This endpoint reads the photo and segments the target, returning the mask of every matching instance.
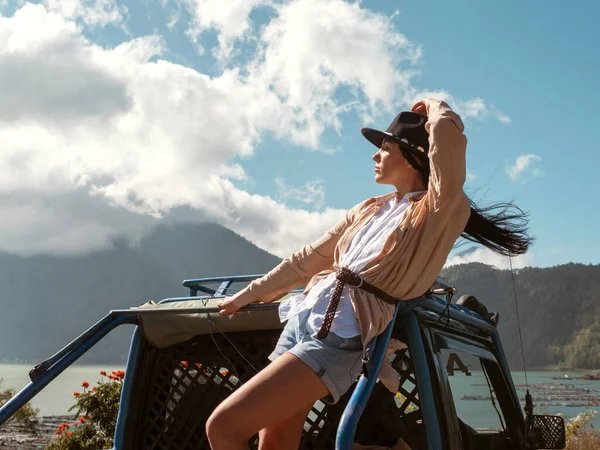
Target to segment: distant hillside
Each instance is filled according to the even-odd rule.
[[[181,286],[181,281],[186,278],[258,273],[265,272],[279,263],[280,259],[257,247],[232,231],[215,224],[197,224],[193,225],[161,226],[134,247],[118,242],[113,249],[77,257],[34,256],[26,258],[0,252],[0,360],[39,360],[51,355],[106,314],[111,309],[127,308],[154,299],[188,295],[188,291]],[[82,361],[105,363],[125,361],[133,327],[124,326],[114,331],[83,357]]]
[[[230,230],[214,224],[160,226],[134,247],[118,242],[112,249],[78,257],[61,257],[41,256],[26,258],[0,253],[0,360],[25,360],[38,361],[51,355],[106,314],[109,310],[139,305],[147,300],[186,295],[188,291],[181,286],[183,278],[261,273],[265,272],[280,262],[278,258],[262,250]],[[530,368],[554,365],[576,368],[600,368],[600,266],[569,264],[550,268],[528,268],[514,271],[527,363]],[[499,328],[511,366],[516,369],[522,368],[512,283],[510,272],[474,263],[446,268],[441,275],[447,282],[457,287],[459,294],[471,293],[501,315]],[[125,361],[132,330],[131,326],[125,326],[110,335],[84,357],[81,361],[103,363]]]
[[[515,271],[516,292],[523,336],[527,368],[555,365],[567,368],[587,368],[600,369],[600,265],[569,264],[548,268],[526,268]],[[472,263],[464,265],[453,266],[444,270],[441,275],[448,283],[456,287],[461,295],[467,293],[475,295],[491,310],[501,312],[499,329],[509,362],[514,369],[522,369],[513,285],[510,271],[497,269],[483,264]]]

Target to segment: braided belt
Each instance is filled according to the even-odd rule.
[[[378,288],[368,283],[359,275],[346,268],[336,268],[336,283],[326,310],[322,325],[317,334],[317,338],[321,340],[327,337],[331,328],[332,323],[340,301],[344,286],[347,284],[352,288],[357,289],[359,288],[371,293],[387,303],[394,305],[397,303],[397,300]]]

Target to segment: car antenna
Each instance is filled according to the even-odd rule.
[[[534,407],[531,395],[529,389],[526,364],[525,359],[520,319],[517,297],[515,279],[511,254],[508,255],[509,259],[510,269],[513,287],[513,291],[516,311],[519,335],[520,344],[525,378],[526,389],[525,402],[526,424],[526,428],[527,432],[528,432],[531,419],[533,415],[533,411]]]

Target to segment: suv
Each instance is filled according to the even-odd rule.
[[[565,447],[564,420],[558,416],[535,416],[529,396],[524,411],[520,403],[495,325],[498,319],[470,296],[468,302],[451,303],[453,288],[441,284],[427,297],[398,303],[393,321],[377,339],[373,356],[364,365],[363,375],[335,406],[316,401],[305,423],[300,449],[352,449],[517,450]],[[127,323],[136,325],[128,359],[115,435],[115,449],[210,449],[205,433],[205,423],[212,411],[223,399],[267,364],[267,356],[276,343],[283,325],[278,320],[277,303],[248,305],[237,317],[220,317],[216,302],[237,288],[261,275],[188,279],[182,283],[190,290],[190,297],[169,298],[159,303],[150,302],[137,309],[113,311],[53,357],[31,369],[32,382],[0,410],[0,425],[61,372],[115,327]],[[493,423],[469,423],[475,415],[466,416],[464,379],[468,376],[479,377],[477,388],[481,387],[478,406],[489,406]],[[384,362],[390,363],[400,375],[400,387],[394,396],[376,378]],[[393,355],[385,354],[391,339],[405,343]],[[249,448],[257,449],[257,436],[249,440]]]

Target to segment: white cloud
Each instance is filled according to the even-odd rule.
[[[330,209],[317,213],[288,208],[268,197],[251,195],[236,188],[230,180],[245,178],[243,167],[230,163],[234,157],[251,155],[263,129],[281,131],[289,126],[278,115],[287,108],[277,97],[259,85],[251,85],[235,70],[228,70],[215,79],[168,61],[149,62],[151,57],[162,52],[163,44],[159,37],[150,36],[126,42],[113,49],[106,49],[88,42],[74,23],[40,5],[27,4],[11,18],[0,18],[0,95],[5,100],[0,109],[0,164],[4,169],[0,175],[0,208],[14,219],[0,222],[0,235],[12,237],[1,241],[2,248],[20,253],[85,251],[105,244],[120,229],[127,230],[120,219],[125,216],[138,224],[131,229],[131,236],[148,226],[149,218],[167,215],[171,209],[184,205],[200,210],[203,218],[213,220],[231,228],[269,250],[282,256],[315,238],[342,215],[342,211]],[[90,208],[100,209],[98,202],[115,207],[114,222],[107,213],[104,221],[91,220]],[[87,193],[88,203],[83,202],[82,192]],[[297,222],[310,224],[299,229]],[[42,227],[48,232],[32,231]],[[289,121],[294,118],[288,109]]]
[[[520,175],[524,173],[527,168],[533,163],[542,161],[542,158],[540,156],[533,154],[525,154],[517,157],[513,165],[506,169],[507,174],[512,180],[516,180]],[[531,173],[535,176],[540,176],[542,173],[539,168],[535,168]]]
[[[484,100],[478,97],[470,100],[462,101],[455,98],[448,92],[444,90],[415,90],[411,93],[410,102],[412,104],[424,98],[433,98],[447,102],[463,119],[472,119],[481,120],[488,112],[488,108],[485,103]]]
[[[452,255],[448,258],[445,266],[448,267],[454,265],[477,262],[493,266],[499,269],[510,269],[510,261],[508,257],[500,255],[486,248],[477,248],[465,254]],[[532,264],[532,255],[528,253],[524,255],[520,255],[512,258],[512,265],[513,269],[523,268]]]
[[[162,37],[152,35],[129,40],[115,47],[96,45],[82,34],[81,26],[123,25],[124,9],[111,0],[48,0],[43,4],[25,4],[11,17],[0,17],[0,165],[0,210],[11,218],[0,221],[0,249],[23,254],[84,252],[103,247],[117,234],[135,236],[179,208],[188,208],[198,213],[196,218],[217,221],[281,257],[311,241],[339,219],[344,211],[324,207],[324,185],[314,181],[279,197],[316,206],[317,213],[294,208],[267,196],[252,195],[234,185],[233,180],[248,180],[240,161],[252,155],[264,133],[318,150],[325,129],[341,130],[341,115],[352,109],[366,119],[393,112],[416,91],[411,85],[415,62],[421,58],[420,47],[396,31],[388,18],[361,8],[360,2],[348,3],[341,0],[299,0],[271,6],[276,16],[253,36],[259,48],[245,67],[227,67],[213,78],[190,68],[161,59],[166,47]],[[212,12],[215,2],[194,1],[197,27],[217,30],[223,59],[238,40],[244,40],[253,29],[248,17],[253,9],[269,1],[239,2]],[[465,110],[478,115],[480,108],[475,101],[466,103]],[[336,93],[343,87],[348,92],[342,100]]]
[[[512,119],[508,116],[503,114],[499,114],[497,117],[499,121],[506,125],[510,125],[512,123]]]
[[[440,100],[446,101],[463,119],[484,120],[491,117],[499,121],[505,125],[510,125],[512,122],[511,118],[501,112],[493,105],[488,105],[482,98],[478,97],[467,100],[463,100],[457,99],[447,91],[443,90],[416,90],[415,88],[408,98],[411,104],[423,98],[434,98]]]
[[[105,26],[109,24],[116,25],[122,23],[124,16],[128,9],[124,6],[119,6],[115,0],[43,0],[43,3],[47,6],[50,11],[55,12],[68,19],[77,20],[82,20],[87,26]]]
[[[173,31],[181,18],[181,11],[179,10],[177,11],[172,12],[169,20],[167,24],[167,28],[172,31]]]
[[[478,97],[464,102],[458,102],[457,107],[466,118],[475,118],[480,119],[483,115],[487,113],[488,109],[483,99]]]
[[[279,199],[284,202],[291,200],[300,202],[309,205],[313,205],[318,210],[323,207],[325,198],[324,180],[315,180],[307,182],[301,187],[297,187],[289,186],[282,177],[277,177],[275,182]]]
[[[318,148],[320,136],[326,128],[333,128],[339,132],[341,128],[340,114],[350,110],[359,111],[364,120],[369,120],[382,111],[389,113],[405,100],[413,73],[412,64],[421,58],[420,47],[396,31],[388,18],[361,8],[359,3],[350,3],[340,0],[297,0],[276,7],[277,16],[266,25],[261,34],[260,53],[250,66],[250,79],[258,83],[271,86],[274,92],[296,113],[291,136],[296,142],[309,147]],[[335,95],[340,87],[348,87],[347,99],[341,100]]]
[[[213,29],[217,31],[219,44],[214,55],[220,60],[223,61],[230,57],[235,41],[248,36],[251,26],[249,15],[258,6],[271,4],[273,0],[227,0],[226,4],[221,0],[177,0],[185,6],[193,18],[188,33],[199,47],[203,51],[198,39],[202,32]]]

